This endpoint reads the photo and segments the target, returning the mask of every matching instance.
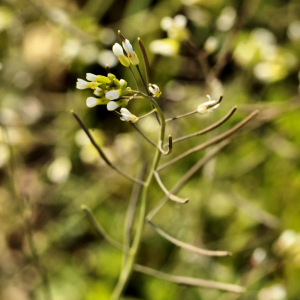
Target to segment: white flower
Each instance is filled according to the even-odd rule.
[[[208,102],[202,103],[202,104],[198,106],[197,111],[200,114],[204,114],[208,112],[210,112],[215,109],[220,105],[217,100],[212,100],[210,96],[208,94],[207,96],[209,100]]]
[[[176,15],[173,20],[173,23],[175,27],[180,28],[185,28],[187,23],[187,18],[183,15],[179,15],[181,14],[177,15]]]
[[[117,43],[116,42],[112,48],[113,52],[118,58],[122,65],[126,66],[124,67],[129,67],[130,63],[129,59],[124,55],[123,50],[121,45]]]
[[[108,91],[105,95],[106,98],[110,100],[114,100],[119,98],[120,94],[121,91],[119,90],[110,90],[112,91]]]
[[[150,91],[154,96],[158,98],[161,94],[161,92],[158,86],[154,84],[149,84],[149,89]]]
[[[124,43],[123,41],[123,47],[129,56],[134,55],[134,53],[133,48],[128,39],[126,39]]]
[[[137,117],[129,112],[126,108],[121,108],[120,113],[121,111],[121,115],[122,115],[120,119],[123,121],[128,121],[126,122],[134,123],[138,121],[138,117]]]
[[[112,48],[114,54],[118,57],[122,55],[124,55],[122,46],[119,44],[117,43],[116,42]]]
[[[126,82],[124,79],[121,79],[119,82],[122,87]]]
[[[87,73],[86,76],[87,80],[92,81],[97,81],[97,75],[95,75],[91,73]]]
[[[119,106],[115,101],[110,101],[107,105],[107,109],[110,111],[116,110]]]
[[[99,97],[101,96],[100,91],[101,93],[102,89],[98,87],[94,90],[94,94]]]
[[[78,78],[77,81],[77,83],[76,88],[79,89],[83,89],[90,88],[91,84],[90,86],[90,83],[84,80]]]
[[[173,25],[173,19],[171,17],[167,16],[162,19],[160,24],[162,29],[166,31],[170,29]]]
[[[86,105],[91,108],[92,107],[96,106],[98,103],[98,99],[94,97],[88,97],[86,101]]]
[[[133,48],[129,41],[126,39],[124,43],[123,41],[123,47],[125,50],[128,56],[130,61],[133,65],[137,65],[139,64],[139,60],[136,54],[133,50]]]

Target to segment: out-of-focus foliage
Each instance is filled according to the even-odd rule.
[[[214,100],[222,93],[225,99],[217,110],[204,116],[195,115],[169,123],[166,131],[176,137],[198,131],[223,117],[236,104],[239,110],[228,122],[204,137],[196,137],[174,146],[173,156],[230,128],[252,110],[260,108],[260,115],[240,133],[224,151],[208,164],[178,195],[191,199],[187,205],[168,203],[155,217],[155,222],[171,235],[183,241],[210,249],[232,251],[234,256],[227,258],[206,258],[177,248],[146,227],[138,263],[169,273],[245,285],[248,291],[240,296],[212,290],[179,286],[140,274],[134,273],[126,292],[127,299],[170,300],[185,299],[220,300],[243,299],[274,300],[298,300],[300,292],[300,168],[299,161],[300,149],[299,76],[300,56],[300,2],[296,0],[287,1],[251,0],[240,1],[184,0],[155,1],[141,0],[76,0],[45,1],[35,0],[2,0],[0,7],[0,181],[0,300],[44,299],[42,276],[46,271],[53,300],[108,300],[119,274],[121,263],[121,253],[103,240],[96,238],[80,209],[80,204],[87,204],[113,238],[122,242],[124,220],[132,184],[105,165],[69,112],[72,108],[81,116],[111,161],[130,174],[137,175],[147,152],[151,159],[152,148],[132,128],[102,106],[89,109],[84,105],[89,92],[75,90],[76,78],[84,78],[86,72],[105,75],[105,65],[109,65],[115,76],[128,80],[128,86],[134,87],[134,82],[127,68],[120,65],[111,50],[120,29],[132,43],[141,60],[136,38],[141,37],[149,53],[152,80],[163,92],[159,102],[168,118],[194,110],[211,95]],[[166,185],[171,187],[204,155],[197,152],[160,173]],[[139,127],[155,141],[158,124],[153,116],[139,121]],[[145,102],[137,101],[130,105],[130,110],[138,117],[151,109]],[[154,183],[149,197],[151,209],[163,195]],[[32,233],[42,272],[36,265],[37,259],[30,250],[28,230]]]

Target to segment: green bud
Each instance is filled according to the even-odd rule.
[[[109,81],[114,81],[112,80],[117,78],[116,77],[114,74],[110,73],[106,76],[111,80]]]
[[[110,81],[110,79],[108,77],[100,75],[98,75],[97,78],[97,82],[104,83],[109,83]]]
[[[121,99],[116,102],[120,107],[126,107],[127,106],[129,101],[127,100],[129,99]]]

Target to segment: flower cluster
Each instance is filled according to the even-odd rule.
[[[118,58],[122,65],[126,66],[124,67],[129,67],[131,62],[132,65],[137,65],[139,64],[139,60],[136,54],[133,50],[133,48],[129,40],[125,39],[124,39],[122,45],[123,43],[123,47],[122,49],[122,46],[116,42],[112,48],[113,52]],[[123,48],[126,51],[127,55],[127,58],[125,55],[123,51]]]
[[[88,107],[93,107],[97,105],[107,105],[107,110],[112,111],[120,107],[125,107],[128,103],[128,99],[122,98],[121,97],[131,92],[131,88],[127,87],[127,83],[124,79],[118,80],[116,76],[110,73],[106,76],[98,75],[87,73],[86,76],[87,81],[77,78],[77,89],[85,89],[89,88],[94,90],[94,95],[98,97],[87,97],[86,103]]]
[[[138,91],[134,91],[129,87],[127,87],[127,82],[123,79],[118,80],[114,74],[108,72],[107,76],[98,75],[87,73],[86,76],[87,81],[78,78],[77,83],[77,89],[93,89],[95,97],[88,97],[86,103],[88,107],[93,107],[97,105],[107,105],[107,109],[110,111],[116,111],[120,116],[120,120],[134,123],[140,119],[132,114],[125,108],[130,100],[143,97],[146,95],[141,93],[138,86],[137,87]],[[112,48],[113,52],[118,58],[122,65],[130,68],[130,64],[135,65],[140,75],[146,89],[149,94],[151,93],[153,97],[159,98],[162,93],[157,85],[149,83],[148,87],[146,87],[145,82],[141,74],[138,64],[139,64],[139,60],[129,41],[119,32],[122,42],[122,46],[116,42]],[[204,114],[218,107],[221,100],[221,97],[219,101],[213,100],[207,95],[209,101],[198,106],[197,111],[200,114]],[[177,16],[176,22],[181,20],[182,26],[185,27],[183,16]],[[139,41],[143,54],[145,60],[145,50],[139,38]],[[122,52],[124,47],[127,56]],[[115,110],[121,108],[119,113]],[[133,74],[132,69],[131,72]]]

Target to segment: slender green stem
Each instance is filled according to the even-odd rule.
[[[138,85],[137,80],[133,72],[133,71],[129,65],[129,69],[134,79],[137,89],[138,90],[139,90],[139,86]]]
[[[145,183],[142,190],[140,211],[139,216],[137,227],[131,248],[130,248],[128,256],[120,275],[119,279],[111,296],[111,300],[118,300],[122,294],[130,278],[139,248],[141,243],[141,239],[145,223],[146,207],[147,196],[148,190],[154,176],[154,173],[159,163],[161,155],[161,151],[157,148],[155,154],[149,174]],[[156,109],[161,121],[161,127],[159,139],[159,143],[163,144],[165,131],[165,119],[163,114],[160,108],[156,102],[152,97],[139,92],[141,94],[149,99]]]
[[[150,94],[150,93],[148,88],[142,75],[140,69],[138,65],[136,65],[137,71],[138,69],[139,74],[144,86],[146,91],[149,96]]]
[[[131,245],[132,227],[133,225],[136,208],[137,203],[141,190],[141,185],[136,184],[133,189],[132,192],[128,206],[128,208],[126,214],[124,230],[124,245],[129,249]],[[146,172],[147,167],[147,163],[144,163],[139,174],[138,178],[142,181],[144,177]],[[123,257],[123,266],[124,266],[127,260],[128,256],[128,252],[124,252]]]

